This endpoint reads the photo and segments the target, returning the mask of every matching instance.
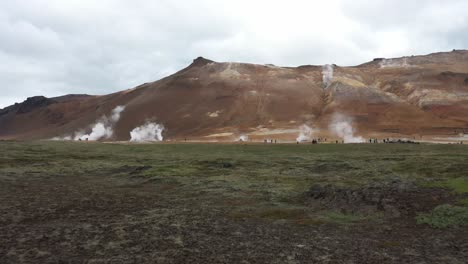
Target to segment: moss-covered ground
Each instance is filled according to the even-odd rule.
[[[461,263],[468,257],[466,219],[468,183],[468,145],[342,144],[305,145],[284,144],[126,144],[55,142],[4,142],[0,145],[0,263],[33,263],[66,261],[104,263],[264,263],[387,263],[417,260],[422,263]],[[415,212],[409,217],[387,219],[385,213],[366,214],[344,211],[339,208],[318,208],[307,201],[307,193],[312,185],[331,186],[352,190],[387,181],[411,182],[422,189],[439,188],[451,197],[425,211]]]

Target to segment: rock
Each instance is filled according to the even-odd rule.
[[[210,63],[213,63],[214,61],[207,59],[206,59],[202,57],[197,57],[199,58],[194,59],[192,64],[191,65],[191,66],[196,67],[200,67]]]
[[[230,163],[223,163],[222,167],[225,168],[231,168],[234,166]]]
[[[26,113],[30,112],[38,108],[44,107],[49,105],[52,104],[56,103],[56,101],[45,97],[43,96],[36,96],[34,97],[30,97],[22,103],[17,105],[18,107],[17,113],[19,114]]]
[[[394,180],[394,181],[374,183],[357,188],[338,187],[330,185],[323,186],[317,185],[312,185],[306,195],[306,204],[323,209],[331,209],[340,211],[344,213],[357,213],[367,215],[371,215],[379,212],[383,213],[388,217],[392,217],[397,218],[403,216],[413,215],[419,211],[429,210],[441,202],[451,198],[451,194],[447,190],[439,188],[422,188],[413,183]]]

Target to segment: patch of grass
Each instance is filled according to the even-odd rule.
[[[460,178],[454,178],[441,181],[432,182],[424,184],[424,186],[431,187],[435,187],[448,188],[452,190],[456,193],[462,194],[464,193],[468,193],[468,178],[462,177],[458,177]]]
[[[466,199],[460,199],[458,202],[457,200],[457,205],[468,207],[468,198],[464,198]]]
[[[468,226],[468,207],[454,206],[445,204],[435,207],[430,213],[426,214],[419,214],[416,218],[418,224],[427,224],[435,228],[446,228],[461,227]]]
[[[467,178],[459,177],[461,178],[451,179],[447,181],[447,186],[455,191],[455,192],[460,193],[468,193],[468,178]]]

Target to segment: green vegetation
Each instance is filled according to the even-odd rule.
[[[447,188],[452,190],[456,193],[462,194],[464,193],[468,193],[468,178],[466,177],[460,177],[458,178],[452,178],[446,179],[439,181],[433,182],[429,182],[424,185],[427,187],[438,187]]]
[[[372,144],[351,145],[331,144],[322,145],[242,144],[120,144],[60,142],[45,142],[0,142],[0,179],[7,182],[38,179],[65,178],[69,177],[103,183],[111,183],[117,193],[123,188],[149,188],[178,202],[197,200],[199,206],[228,210],[227,215],[236,218],[251,218],[269,220],[282,220],[305,223],[354,223],[378,218],[338,213],[333,210],[318,210],[304,203],[304,194],[314,184],[324,185],[330,184],[342,187],[357,188],[364,185],[384,181],[400,180],[414,182],[426,187],[435,186],[453,189],[457,193],[467,192],[467,181],[463,172],[468,172],[468,146],[458,145],[424,145]]]
[[[233,263],[247,262],[258,263],[376,263],[411,262],[462,263],[466,258],[464,247],[468,233],[468,194],[466,188],[468,145],[338,144],[321,145],[303,144],[115,144],[84,142],[0,142],[0,263],[98,262],[123,263]]]
[[[455,192],[460,193],[468,193],[468,178],[454,178],[456,179],[451,179],[447,180],[446,185],[449,188],[453,189]]]
[[[433,227],[438,228],[459,227],[468,226],[468,207],[453,206],[445,204],[446,205],[440,205],[433,209],[430,213],[426,214],[420,214],[417,218],[418,224],[427,224]]]
[[[458,202],[457,200],[457,205],[468,207],[468,198],[464,198],[466,199],[460,199]]]

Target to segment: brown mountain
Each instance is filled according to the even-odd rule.
[[[199,57],[188,67],[170,76],[155,82],[143,84],[135,88],[103,96],[72,95],[55,98],[33,97],[24,102],[0,110],[0,139],[46,139],[58,136],[72,135],[79,130],[89,131],[92,125],[103,115],[109,116],[114,108],[119,105],[125,106],[120,119],[114,126],[114,133],[110,140],[129,140],[131,130],[150,120],[165,125],[164,139],[234,140],[241,135],[247,135],[252,139],[262,140],[268,138],[295,140],[303,123],[317,130],[314,136],[338,138],[329,128],[335,115],[342,114],[354,128],[355,134],[367,137],[451,137],[468,131],[468,51],[456,50],[450,52],[436,53],[424,56],[415,56],[392,59],[379,59],[354,67],[329,66],[334,72],[324,79],[324,67],[307,65],[294,68],[238,63],[218,63]]]

